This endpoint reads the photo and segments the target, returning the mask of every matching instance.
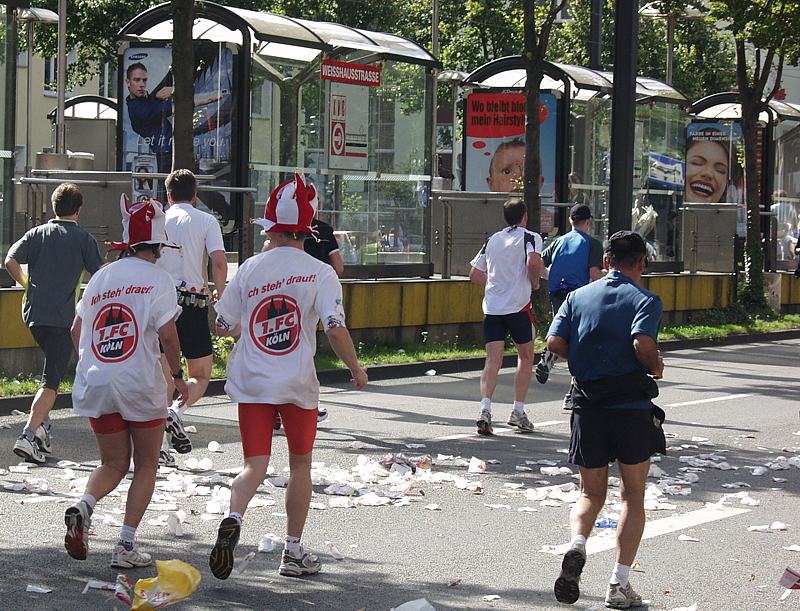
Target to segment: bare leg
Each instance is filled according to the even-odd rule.
[[[515,375],[515,401],[524,402],[526,397],[532,375],[533,361],[533,341],[523,344],[517,344],[518,358],[518,363]]]
[[[185,405],[180,409],[181,414],[186,407],[190,406],[203,397],[210,381],[212,365],[212,355],[195,359],[187,359],[188,377],[187,381],[188,391],[188,399]]]
[[[633,465],[619,464],[621,480],[621,493],[623,506],[617,530],[617,545],[616,562],[620,564],[630,566],[635,559],[643,532],[646,518],[644,507],[644,495],[650,462],[649,457],[646,461]]]
[[[287,516],[287,535],[301,539],[309,508],[312,492],[311,469],[312,453],[303,455],[289,454],[290,472],[289,482],[286,490],[285,505]]]
[[[571,511],[570,516],[571,533],[573,538],[577,535],[589,536],[599,513],[604,505],[607,491],[608,479],[608,467],[594,468],[587,468],[580,466],[580,488],[581,494],[577,502]]]
[[[231,486],[231,492],[230,511],[233,513],[238,513],[243,516],[246,510],[248,504],[254,496],[259,485],[263,482],[266,475],[270,457],[269,455],[262,455],[245,458],[243,470],[234,480]]]
[[[57,397],[57,391],[49,388],[39,388],[36,393],[32,403],[31,410],[27,422],[26,427],[35,430],[40,426],[47,417],[52,409]]]
[[[126,475],[130,464],[131,444],[129,432],[125,430],[117,433],[109,434],[95,434],[101,457],[101,465],[94,470],[89,477],[85,491],[98,501],[114,490]]]
[[[503,353],[505,342],[500,341],[486,343],[486,359],[485,366],[481,375],[480,386],[481,398],[491,398],[496,388],[499,371],[502,365]]]
[[[162,426],[147,428],[130,428],[130,434],[133,441],[134,463],[134,476],[127,496],[126,509],[124,519],[124,525],[137,528],[150,501],[153,493],[158,467],[159,452],[164,430]]]

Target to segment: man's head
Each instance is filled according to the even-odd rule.
[[[60,218],[73,216],[78,214],[83,202],[82,193],[77,185],[70,183],[63,183],[56,188],[52,195],[51,200],[52,205],[55,215]]]
[[[148,75],[146,66],[139,61],[130,65],[126,71],[126,82],[129,92],[132,97],[144,97],[147,93],[147,87]]]
[[[577,204],[570,209],[570,222],[573,228],[584,230],[590,226],[593,216],[590,207],[585,204]]]
[[[630,231],[618,231],[609,238],[605,248],[605,257],[609,269],[616,269],[624,272],[631,271],[640,274],[644,271],[647,251],[644,239],[637,233]]]
[[[184,169],[180,169],[171,172],[165,181],[165,185],[169,203],[180,202],[189,202],[193,203],[196,201],[197,187],[197,181],[195,176],[190,170]]]
[[[527,225],[527,209],[522,199],[518,198],[513,198],[506,201],[503,208],[504,219],[509,226],[523,225]]]

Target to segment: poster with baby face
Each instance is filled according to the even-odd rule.
[[[744,198],[742,162],[743,156],[743,144],[741,127],[737,122],[729,121],[718,122],[702,122],[692,123],[687,126],[686,150],[685,185],[684,201],[690,203],[743,203]]]
[[[490,192],[512,192],[521,190],[524,165],[525,147],[525,93],[475,92],[467,97],[465,138],[466,136],[465,185],[467,191]],[[540,93],[540,151],[542,172],[540,190],[543,201],[554,201],[556,146],[557,105],[555,95],[548,93]]]

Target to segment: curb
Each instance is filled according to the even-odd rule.
[[[432,369],[436,371],[436,375],[458,373],[483,370],[485,357],[470,357],[468,358],[373,366],[368,368],[369,377],[371,381],[406,378],[424,376],[425,372]],[[800,339],[800,328],[772,332],[730,335],[722,338],[702,339],[667,340],[659,343],[659,348],[664,352],[751,343],[756,342]],[[0,416],[10,415],[13,409],[28,413],[33,395],[22,395],[11,397],[0,398]],[[349,380],[349,372],[343,369],[329,370],[317,371],[318,382],[323,385],[347,384]],[[209,384],[206,395],[224,395],[225,379],[212,379]],[[70,393],[59,393],[53,409],[71,408],[72,404]],[[516,355],[504,355],[503,368],[516,366]]]

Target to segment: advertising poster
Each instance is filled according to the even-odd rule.
[[[334,169],[357,170],[368,171],[369,90],[368,86],[332,81],[330,85],[329,142],[329,167]]]
[[[133,172],[133,201],[152,196],[164,202],[163,181],[136,177],[140,173],[168,173],[171,168],[173,136],[173,84],[171,66],[171,49],[147,46],[126,48],[123,57],[122,74],[124,82],[120,95],[120,104],[122,123],[122,169]],[[195,67],[193,133],[193,143],[197,167],[193,169],[199,174],[215,175],[214,184],[229,185],[231,180],[232,118],[234,100],[232,51],[222,44],[198,42],[195,49]],[[198,207],[215,215],[224,226],[235,217],[227,193],[203,192],[198,200]]]
[[[650,152],[648,156],[648,173],[647,178],[648,186],[657,189],[683,189],[684,183],[684,163],[680,160],[676,159],[654,152]]]
[[[468,96],[466,109],[466,130],[465,189],[469,191],[488,192],[507,192],[520,190],[524,167],[525,127],[525,95],[521,93],[476,92]],[[555,95],[543,92],[540,96],[540,150],[542,175],[540,179],[540,191],[543,202],[556,201],[555,192],[556,137],[557,119],[557,101]],[[546,233],[552,229],[554,220],[554,209],[545,205],[542,209],[542,231]]]
[[[687,126],[686,149],[685,186],[684,201],[688,203],[744,203],[744,174],[741,162],[744,154],[741,127],[737,122],[704,122],[692,123]]]

